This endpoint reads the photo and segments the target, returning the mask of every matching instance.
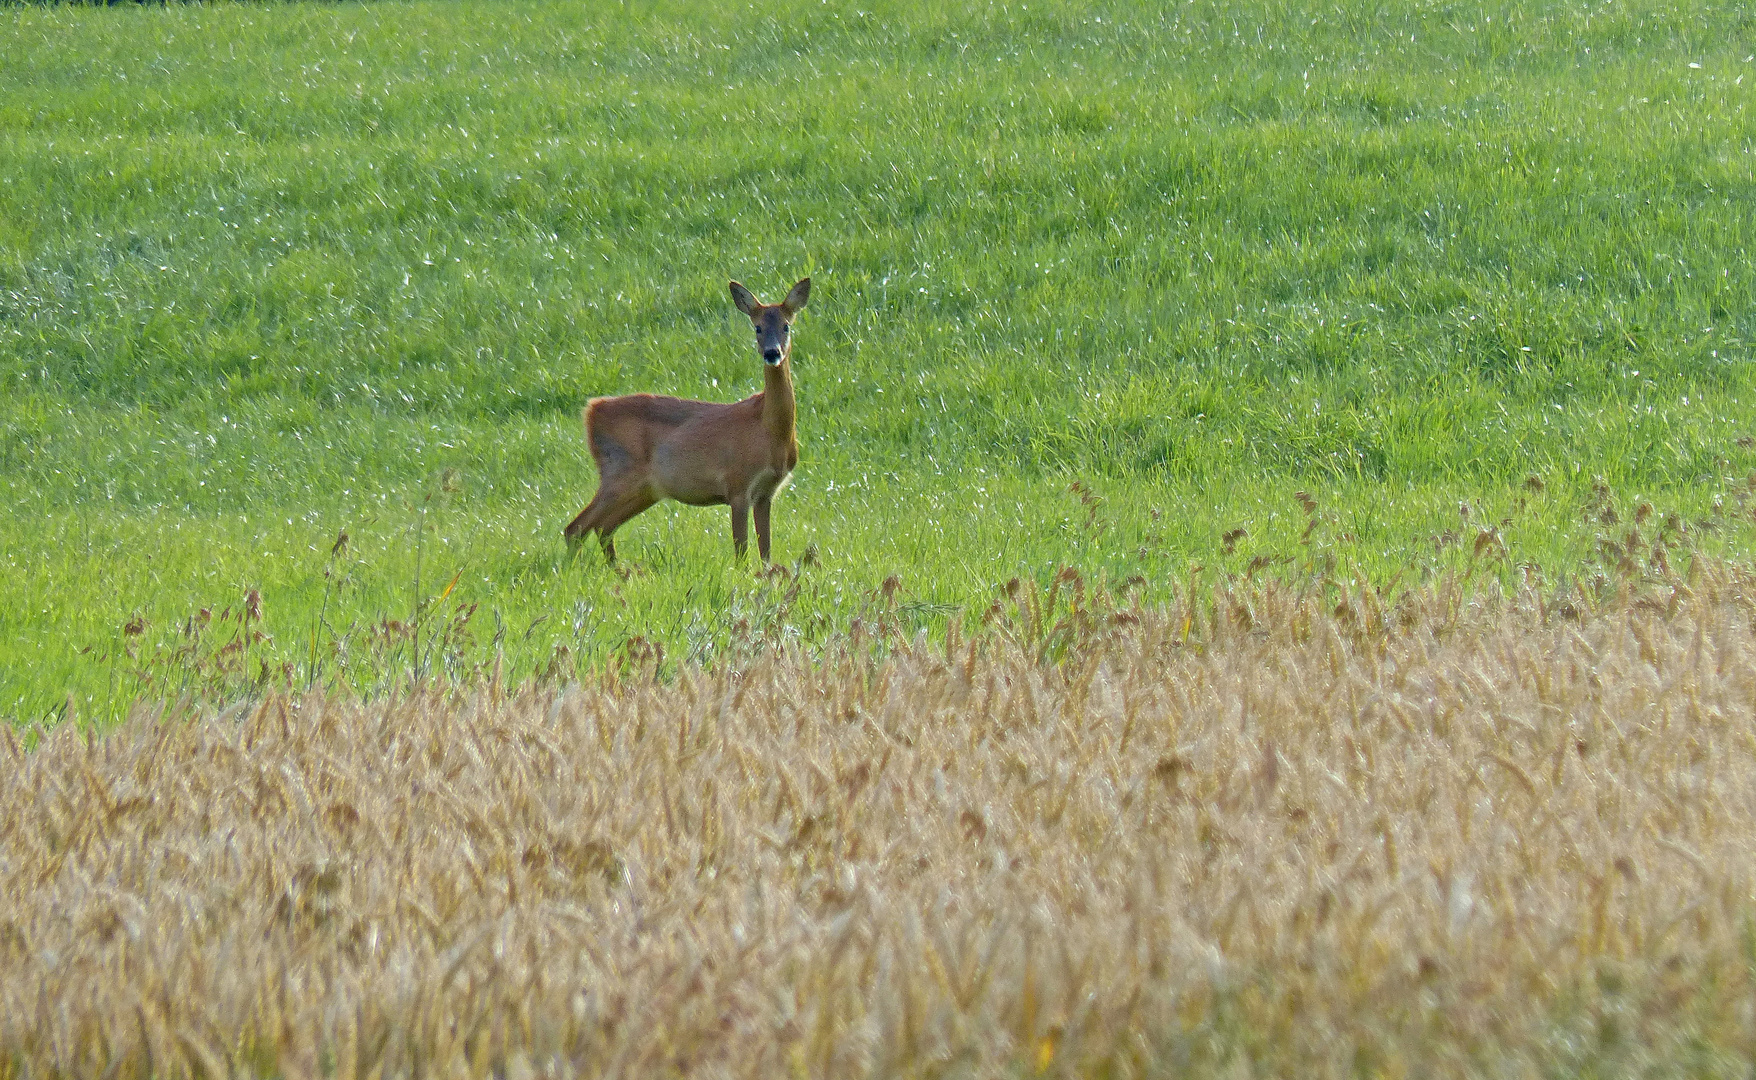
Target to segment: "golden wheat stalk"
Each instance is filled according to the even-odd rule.
[[[1069,578],[1075,604],[1033,596],[986,633],[875,654],[851,648],[817,660],[777,651],[733,669],[564,689],[421,691],[376,704],[285,696],[194,716],[146,707],[101,734],[61,725],[27,751],[6,731],[0,749],[0,1076],[1190,1075],[1453,1075],[1639,1071],[1673,1060],[1702,1075],[1730,1071],[1756,1049],[1750,938],[1756,805],[1756,653],[1748,577],[1722,568],[1656,602],[1627,600],[1598,609],[1431,589],[1391,602],[1369,591],[1326,599],[1269,583],[1158,611],[1105,609]]]

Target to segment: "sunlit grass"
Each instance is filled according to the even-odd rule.
[[[512,676],[605,660],[637,637],[704,660],[767,617],[804,639],[842,627],[893,573],[923,627],[983,606],[1002,581],[1072,563],[1165,590],[1194,573],[1289,572],[1327,562],[1380,581],[1470,565],[1482,530],[1495,532],[1493,574],[1591,575],[1609,534],[1593,484],[1602,476],[1625,514],[1644,501],[1691,524],[1690,543],[1746,555],[1753,313],[1750,14],[1731,4],[1299,7],[1245,1],[1195,4],[649,6],[414,4],[0,11],[0,716],[111,709],[132,691],[125,653],[168,648],[203,607],[219,612],[258,589],[270,640],[254,646],[278,679],[375,679],[370,628],[477,604],[465,641],[426,658],[464,670],[502,660]],[[659,508],[617,537],[632,576],[565,558],[558,533],[594,486],[576,415],[589,395],[644,390],[728,400],[756,389],[757,366],[723,288],[735,276],[765,297],[805,272],[816,284],[797,342],[802,468],[776,509],[776,560],[802,566],[798,592],[733,566],[723,513]],[[1323,522],[1310,537],[1297,491],[1316,496]],[[1105,499],[1092,528],[1073,480]]]

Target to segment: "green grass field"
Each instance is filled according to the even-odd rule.
[[[975,6],[786,1],[774,4],[460,3],[0,9],[0,716],[111,715],[132,695],[239,689],[257,678],[353,684],[503,662],[508,679],[602,664],[656,641],[671,660],[711,658],[749,638],[820,641],[878,607],[928,629],[986,605],[1001,582],[1070,565],[1154,592],[1250,570],[1398,582],[1441,571],[1589,579],[1647,502],[1679,543],[1743,559],[1755,397],[1756,13],[1741,3],[1010,3]],[[731,401],[760,386],[760,366],[724,286],[734,276],[771,302],[804,273],[816,284],[795,349],[802,461],[775,513],[777,579],[733,563],[725,511],[656,507],[617,535],[626,575],[565,551],[559,532],[595,487],[577,413],[588,396],[646,390]],[[236,617],[255,589],[262,619]]]

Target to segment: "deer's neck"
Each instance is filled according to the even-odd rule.
[[[765,429],[776,442],[783,445],[790,445],[794,441],[796,413],[794,394],[790,371],[790,358],[785,358],[778,365],[765,366],[762,416]]]

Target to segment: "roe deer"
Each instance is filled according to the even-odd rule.
[[[765,364],[763,391],[743,400],[727,404],[642,394],[592,399],[582,413],[591,451],[599,471],[599,488],[590,503],[564,530],[570,545],[577,548],[588,533],[596,532],[607,561],[614,563],[613,531],[663,498],[698,506],[730,504],[735,554],[741,559],[747,543],[747,513],[753,509],[761,561],[770,562],[770,502],[796,464],[795,402],[790,370],[791,322],[806,304],[811,282],[808,277],[797,282],[780,304],[763,305],[738,281],[728,283],[733,302],[754,324],[758,351]]]

